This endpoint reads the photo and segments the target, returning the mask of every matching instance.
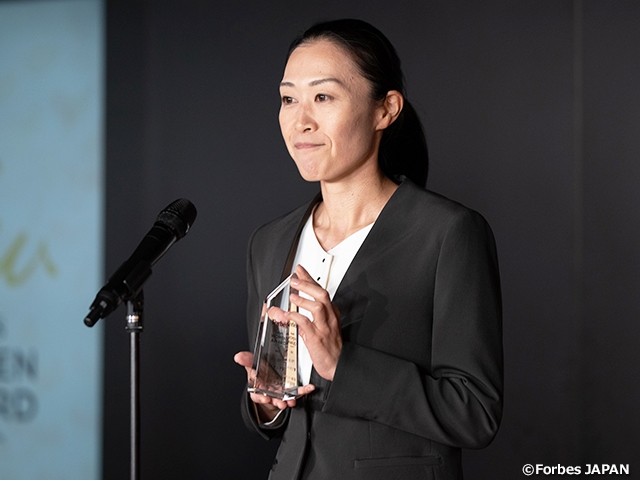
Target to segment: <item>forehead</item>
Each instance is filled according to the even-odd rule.
[[[353,82],[366,81],[349,53],[342,47],[326,40],[319,40],[308,43],[300,44],[291,54],[287,62],[282,80],[294,83],[303,82],[325,77],[334,77],[349,83]]]

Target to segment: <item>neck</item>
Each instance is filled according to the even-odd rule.
[[[337,182],[333,183],[321,182],[321,188],[323,199],[314,212],[313,224],[316,237],[325,250],[329,250],[357,231],[375,221],[389,199],[397,189],[397,185],[380,171],[376,170],[375,174],[345,182]]]

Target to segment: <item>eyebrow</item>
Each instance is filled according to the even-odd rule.
[[[336,78],[332,77],[327,77],[329,78],[324,78],[316,80],[309,82],[309,86],[316,86],[325,83],[329,82],[333,82],[338,84],[344,87],[344,83],[340,80]],[[282,87],[294,87],[295,85],[291,82],[286,82],[284,81],[280,83],[281,88]]]

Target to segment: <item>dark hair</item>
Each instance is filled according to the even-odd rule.
[[[404,79],[400,60],[394,47],[382,32],[366,22],[354,19],[342,19],[315,24],[294,40],[290,46],[287,57],[300,45],[319,40],[327,40],[344,48],[353,58],[361,73],[371,83],[373,99],[379,101],[384,99],[390,90],[398,90],[405,98],[404,107],[398,118],[383,133],[379,150],[378,162],[382,171],[398,184],[401,176],[405,176],[423,188],[426,184],[428,169],[428,154],[426,140],[420,119],[414,109],[406,98]]]

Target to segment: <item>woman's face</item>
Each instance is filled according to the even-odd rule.
[[[378,147],[383,130],[378,126],[383,111],[382,102],[376,102],[370,98],[370,84],[361,74],[349,55],[340,47],[328,41],[320,40],[297,47],[289,57],[280,87],[282,101],[279,116],[280,127],[287,147],[303,178],[308,181],[335,182],[352,178],[362,172],[376,170]]]

